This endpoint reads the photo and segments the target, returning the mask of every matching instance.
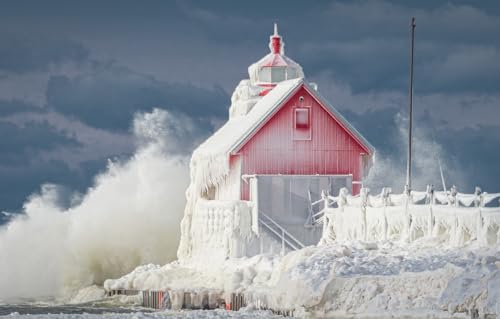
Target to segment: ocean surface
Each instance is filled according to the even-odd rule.
[[[180,319],[203,318],[211,319],[228,318],[243,319],[258,318],[262,319],[275,318],[284,318],[286,317],[276,315],[268,311],[240,311],[236,312],[219,309],[217,310],[201,310],[179,311],[163,310],[157,311],[140,307],[129,308],[125,307],[107,306],[81,305],[64,305],[52,306],[28,304],[0,305],[0,318],[20,318],[33,319],[37,318],[56,319],[98,319],[102,318],[109,319],[116,319],[120,318],[129,319],[135,319],[150,318],[159,319],[163,318],[170,319],[176,318]]]
[[[15,314],[23,315],[52,314],[101,314],[112,313],[121,314],[137,312],[139,309],[120,307],[100,307],[80,305],[66,305],[50,306],[26,304],[17,304],[15,305],[0,305],[0,316]],[[140,309],[141,312],[152,312],[152,310],[146,309]]]

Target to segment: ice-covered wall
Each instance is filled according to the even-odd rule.
[[[229,257],[241,257],[246,255],[245,243],[253,239],[255,235],[252,231],[252,222],[251,203],[243,201],[198,200],[192,216],[190,233],[191,241],[191,257],[206,257],[212,259],[224,260]]]
[[[265,253],[276,254],[281,251],[281,243],[270,234],[259,231],[259,220],[253,208],[253,203],[249,201],[233,200],[208,200],[201,198],[197,200],[190,218],[188,253],[180,260],[189,264],[204,264],[208,260],[216,264],[231,258],[247,257]]]
[[[369,195],[367,189],[363,189],[360,195],[353,196],[346,194],[345,190],[340,192],[339,197],[324,197],[326,207],[324,211],[324,232],[321,242],[326,243],[334,241],[359,240],[368,241],[397,240],[413,241],[423,237],[434,238],[454,246],[461,246],[473,240],[484,246],[500,244],[500,207],[485,207],[500,198],[500,194],[466,194],[438,192],[412,192],[408,195],[404,194],[390,194],[386,192],[376,196]]]

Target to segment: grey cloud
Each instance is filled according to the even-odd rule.
[[[494,126],[482,126],[475,128],[467,128],[457,131],[442,130],[437,133],[439,141],[447,151],[451,158],[460,162],[460,167],[466,177],[466,185],[460,185],[463,192],[471,192],[476,185],[482,187],[483,191],[494,192],[498,192],[499,179],[500,173],[500,153],[498,146],[500,143],[500,125]],[[457,172],[449,172],[451,175]]]
[[[51,64],[55,64],[70,61],[83,61],[88,57],[89,52],[83,45],[67,39],[39,34],[35,31],[34,34],[26,34],[2,32],[0,44],[0,71],[19,73],[42,70],[47,70]]]
[[[349,83],[355,93],[370,91],[396,90],[403,91],[407,90],[409,73],[409,56],[408,39],[391,38],[393,39],[365,39],[357,41],[337,42],[318,44],[305,44],[300,48],[299,56],[307,73],[313,77],[325,72],[335,79]],[[486,46],[472,45],[451,45],[447,46],[426,41],[417,42],[415,52],[415,91],[421,93],[444,92],[499,92],[498,83],[500,79],[500,49],[491,45]]]
[[[160,82],[151,77],[109,64],[96,63],[93,68],[71,78],[64,76],[53,76],[50,80],[47,92],[48,108],[57,112],[41,109],[20,101],[0,101],[0,112],[6,120],[0,122],[0,136],[10,136],[0,141],[0,175],[5,183],[0,189],[1,194],[11,194],[0,197],[1,209],[18,209],[26,196],[37,189],[38,185],[47,182],[62,184],[75,189],[83,189],[88,186],[95,172],[105,167],[106,163],[105,158],[116,156],[128,156],[122,153],[110,154],[116,147],[103,150],[103,145],[114,140],[119,142],[118,148],[129,153],[133,150],[133,140],[129,132],[134,114],[138,111],[149,111],[154,107],[162,107],[170,112],[169,124],[170,150],[184,154],[189,153],[200,140],[210,134],[222,119],[227,117],[228,96],[221,88],[201,89],[188,84],[172,84]],[[90,145],[99,136],[103,137],[103,141]],[[65,115],[75,119],[68,119]]]
[[[32,105],[20,100],[4,100],[0,99],[0,117],[3,117],[11,115],[16,113],[31,112],[42,112],[45,111],[38,107],[32,106]]]
[[[475,186],[481,186],[483,190],[493,192],[497,191],[500,172],[500,153],[497,146],[500,142],[500,125],[480,126],[476,128],[466,128],[455,130],[442,129],[439,125],[435,124],[429,113],[428,111],[415,118],[414,158],[416,162],[413,173],[417,188],[421,189],[427,184],[433,184],[440,189],[441,185],[439,174],[439,159],[442,163],[449,188],[453,184],[457,185],[462,192],[472,192]],[[372,187],[380,187],[389,185],[401,189],[404,182],[404,177],[406,161],[406,121],[395,109],[380,109],[358,114],[344,109],[343,114],[364,134],[377,149],[376,164],[383,166],[377,174],[370,182]]]
[[[402,77],[407,67],[407,54],[405,51],[406,47],[401,39],[365,39],[355,42],[342,42],[307,44],[301,46],[298,56],[305,70],[306,74],[313,77],[321,73],[328,73],[332,78],[349,83],[355,93],[371,90],[386,89],[402,89],[406,85],[407,79]]]
[[[39,190],[40,185],[50,183],[64,185],[74,191],[83,192],[92,182],[95,175],[105,167],[106,163],[106,158],[85,163],[77,170],[70,169],[64,162],[55,160],[47,161],[33,161],[32,163],[24,165],[0,165],[0,176],[2,176],[2,183],[0,183],[0,211],[4,210],[13,212],[17,212],[21,207],[22,203],[26,200],[27,196]]]
[[[80,145],[77,141],[56,130],[47,123],[29,122],[22,126],[17,125],[6,121],[0,121],[0,136],[3,136],[0,140],[0,161],[1,165],[18,165],[20,166],[27,165],[37,160],[40,151],[52,150],[59,147],[76,147]]]
[[[498,91],[500,56],[500,38],[496,36],[496,30],[500,30],[500,17],[487,14],[485,10],[467,5],[443,4],[425,8],[413,8],[408,4],[370,1],[342,2],[338,1],[331,4],[330,10],[320,16],[322,20],[314,24],[317,29],[319,24],[326,29],[321,32],[305,32],[310,34],[300,47],[296,58],[301,62],[308,75],[315,76],[322,72],[328,72],[332,77],[349,83],[355,92],[365,92],[371,90],[406,90],[408,83],[409,55],[409,20],[412,15],[417,16],[415,76],[421,93],[458,91],[481,92],[493,92]],[[308,25],[302,26],[307,29]]]
[[[439,43],[446,42],[491,43],[492,41],[498,44],[500,40],[492,36],[491,31],[500,29],[500,17],[491,14],[483,8],[474,6],[469,2],[434,2],[427,6],[418,6],[419,2],[405,3],[398,1],[355,1],[351,2],[335,1],[325,13],[324,17],[340,27],[330,29],[336,36],[345,39],[361,39],[367,37],[376,37],[380,38],[393,37],[408,37],[410,18],[415,15],[417,22],[417,30],[419,36]],[[348,25],[349,29],[341,28]]]
[[[354,126],[358,130],[376,147],[378,153],[380,153],[384,156],[391,154],[396,157],[402,156],[404,154],[396,146],[400,139],[399,137],[400,133],[396,122],[399,110],[392,108],[385,108],[387,109],[375,110],[371,110],[361,114],[345,109],[341,112]]]
[[[150,110],[155,107],[177,112],[199,120],[199,124],[210,130],[209,120],[225,117],[229,103],[229,97],[225,91],[219,87],[215,87],[211,90],[199,88],[189,84],[172,83],[166,83],[155,80],[153,77],[133,72],[126,68],[112,65],[100,65],[88,73],[82,74],[72,79],[64,76],[55,76],[50,79],[47,91],[48,106],[63,114],[75,117],[89,125],[99,128],[124,131],[129,129],[135,111]]]
[[[500,80],[500,52],[498,48],[491,46],[462,46],[450,50],[447,56],[441,59],[430,59],[426,62],[422,57],[418,66],[416,80],[419,81],[418,87],[425,91],[468,92],[498,92],[500,88],[499,84]]]
[[[467,181],[496,191],[499,185],[492,176],[498,175],[496,150],[498,132],[498,83],[500,11],[498,3],[491,1],[472,2],[461,0],[446,3],[431,1],[376,1],[252,2],[238,3],[228,0],[213,2],[175,2],[151,1],[146,5],[133,1],[68,3],[62,0],[39,3],[21,0],[3,5],[0,14],[0,28],[20,33],[0,44],[0,79],[9,82],[0,96],[0,116],[12,118],[32,113],[34,117],[44,118],[50,112],[66,119],[65,125],[80,124],[86,128],[72,142],[71,130],[52,129],[54,144],[33,146],[38,137],[27,135],[14,152],[25,155],[0,161],[0,178],[13,186],[0,189],[0,205],[19,206],[27,195],[46,182],[55,182],[78,188],[89,184],[93,174],[105,165],[104,158],[125,150],[131,122],[136,111],[148,111],[156,107],[168,110],[175,122],[170,133],[180,141],[171,143],[179,152],[188,153],[196,142],[209,135],[216,125],[227,118],[228,94],[215,85],[222,85],[230,91],[246,73],[246,67],[268,52],[267,43],[274,21],[278,22],[286,43],[286,53],[301,64],[310,79],[323,78],[325,83],[336,81],[349,87],[349,92],[324,92],[346,115],[398,169],[405,165],[398,111],[405,113],[408,77],[408,22],[412,15],[417,16],[416,98],[418,125],[423,130],[435,127],[438,142],[449,164],[451,174],[456,162],[467,168]],[[90,67],[86,65],[71,74],[61,72],[50,78],[46,98],[35,104],[48,108],[33,109],[28,102],[21,102],[25,90],[33,93],[35,86],[22,84],[33,80],[25,74],[36,72],[50,76],[52,66],[70,61],[91,65],[90,59],[119,61],[114,64],[96,62]],[[99,138],[106,140],[92,148],[87,146]],[[38,97],[46,85],[36,85]],[[115,143],[121,146],[104,150],[107,145]],[[320,90],[330,88],[319,80]],[[12,87],[18,88],[17,94],[8,94]],[[20,74],[15,82],[11,75],[15,72]],[[70,166],[69,161],[78,161],[78,165]],[[193,82],[197,86],[174,81]]]
[[[42,160],[41,153],[62,148],[76,148],[80,146],[78,142],[44,122],[27,122],[24,126],[5,121],[0,121],[0,174],[1,178],[0,189],[0,210],[15,210],[19,208],[29,194],[37,190],[40,184],[49,182],[65,184],[80,190],[85,182],[92,178],[85,173],[70,170],[64,162],[56,160]]]

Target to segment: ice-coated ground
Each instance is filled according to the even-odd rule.
[[[283,257],[266,255],[230,260],[220,264],[210,264],[202,260],[193,260],[188,263],[173,262],[162,267],[153,265],[141,266],[121,279],[105,281],[105,288],[168,289],[174,291],[219,291],[223,295],[228,292],[241,292],[246,294],[248,300],[260,301],[275,309],[294,309],[316,315],[375,314],[408,313],[418,315],[429,313],[436,315],[466,314],[472,309],[477,309],[480,314],[496,313],[500,307],[500,251],[498,247],[488,248],[471,245],[459,249],[441,245],[434,241],[418,241],[410,244],[385,242],[376,244],[357,242],[311,247],[289,253]]]

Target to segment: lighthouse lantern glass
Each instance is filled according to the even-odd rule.
[[[265,66],[260,69],[259,76],[259,82],[264,83],[277,83],[286,80],[292,79],[297,77],[297,72],[294,68],[282,66],[272,66],[274,67]]]
[[[285,67],[273,67],[271,70],[271,82],[274,83],[280,82],[285,80],[286,76],[285,70],[286,71]]]
[[[262,67],[259,73],[259,81],[265,83],[271,83],[271,67]]]

